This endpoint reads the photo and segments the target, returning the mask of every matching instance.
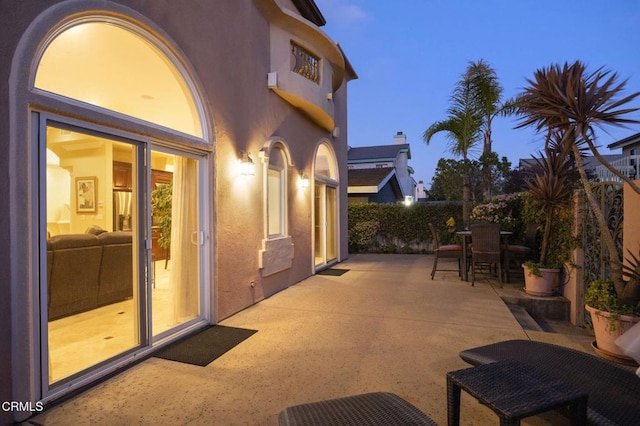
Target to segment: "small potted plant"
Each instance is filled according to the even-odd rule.
[[[550,296],[554,294],[560,272],[565,262],[569,259],[572,240],[570,225],[570,215],[566,215],[566,209],[570,204],[574,188],[575,170],[573,159],[567,149],[566,144],[562,144],[563,136],[561,132],[553,132],[549,131],[544,154],[540,153],[540,158],[533,157],[534,164],[533,173],[526,181],[527,187],[533,201],[538,204],[543,214],[543,226],[542,241],[540,247],[539,261],[529,260],[522,265],[525,277],[525,291],[529,294],[537,296]]]
[[[636,289],[631,292],[627,291],[625,295],[621,297],[617,290],[613,280],[597,280],[590,283],[585,293],[585,307],[590,314],[596,340],[594,348],[599,355],[627,364],[635,364],[634,360],[626,355],[615,343],[616,339],[640,321],[640,260],[629,251],[625,262],[622,266],[624,276],[629,279],[626,283],[625,289]]]

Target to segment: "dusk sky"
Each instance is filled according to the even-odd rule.
[[[640,90],[640,0],[511,0],[315,0],[328,23],[322,29],[341,45],[359,77],[349,84],[348,138],[350,146],[390,145],[396,131],[404,131],[411,146],[411,165],[415,171],[414,178],[429,187],[438,158],[453,158],[447,150],[447,139],[444,133],[436,134],[427,147],[421,135],[430,124],[445,118],[452,90],[470,61],[485,60],[497,71],[505,99],[520,93],[536,70],[554,64],[582,60],[591,72],[601,67],[617,72],[621,80],[628,79],[624,96]],[[516,119],[498,117],[493,124],[493,149],[500,157],[506,156],[516,167],[520,158],[528,158],[542,148],[542,138],[529,129],[514,130]],[[598,130],[598,142],[603,148],[603,153],[614,153],[605,146],[640,131],[640,124],[629,128],[607,127],[608,134]],[[471,157],[477,158],[480,151],[476,150]],[[640,99],[632,105],[640,108]],[[640,112],[632,116],[640,120]]]

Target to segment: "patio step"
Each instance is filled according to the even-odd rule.
[[[554,320],[569,321],[570,317],[570,301],[562,296],[542,297],[530,296],[523,292],[516,294],[501,294],[501,298],[505,303],[509,303],[523,307],[528,312],[536,318],[547,320]]]
[[[529,314],[525,308],[519,305],[511,303],[505,302],[505,303],[510,310],[514,317],[518,322],[524,330],[531,331],[538,331],[542,332],[547,331]]]
[[[493,286],[499,296],[505,303],[509,303],[523,307],[531,315],[537,319],[553,321],[570,321],[570,312],[571,302],[563,296],[556,296],[540,297],[527,294],[524,290],[524,282],[518,276],[510,283],[505,283],[503,287]]]

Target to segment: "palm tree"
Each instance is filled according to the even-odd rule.
[[[595,127],[610,125],[622,126],[626,124],[638,123],[638,120],[626,118],[629,113],[639,110],[625,106],[640,95],[640,91],[619,99],[615,99],[626,87],[626,80],[617,83],[618,74],[600,68],[591,73],[587,72],[585,65],[577,60],[574,64],[554,65],[536,71],[532,80],[526,79],[529,85],[518,98],[518,112],[521,116],[521,121],[516,128],[532,126],[538,131],[547,130],[562,130],[565,138],[561,143],[567,144],[573,153],[587,199],[594,213],[611,261],[612,277],[615,284],[617,294],[621,302],[635,305],[638,301],[633,299],[638,293],[637,284],[627,286],[623,278],[622,265],[613,236],[609,231],[607,224],[592,190],[579,152],[585,148],[591,151],[598,160],[613,173],[628,184],[636,192],[640,194],[640,188],[632,181],[608,163],[600,154],[595,143]]]
[[[555,211],[570,204],[571,198],[575,185],[575,161],[570,147],[562,143],[564,136],[561,131],[548,131],[544,152],[537,157],[532,158],[534,164],[532,173],[526,180],[526,185],[533,199],[537,200],[544,214],[545,220],[540,251],[540,265],[549,265],[555,267],[567,259],[549,259],[551,251],[549,246]]]
[[[457,156],[461,156],[464,162],[463,179],[463,220],[466,225],[469,219],[470,183],[469,158],[469,152],[478,142],[481,136],[482,116],[478,110],[474,95],[473,88],[468,79],[462,78],[457,84],[451,99],[452,103],[448,110],[449,117],[445,120],[435,122],[423,133],[423,139],[428,146],[433,135],[440,132],[446,132],[450,142],[448,151]]]
[[[490,165],[485,163],[489,155],[492,151],[492,133],[491,128],[494,117],[503,112],[503,106],[501,100],[503,89],[498,80],[496,72],[485,60],[481,59],[477,62],[470,62],[466,71],[464,77],[471,85],[477,106],[483,118],[483,160],[483,197],[485,202],[489,202],[492,196],[491,190],[492,184],[491,169]]]

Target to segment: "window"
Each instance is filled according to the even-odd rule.
[[[294,43],[291,43],[292,61],[292,71],[314,82],[319,84],[320,79],[319,70],[319,58],[303,48]]]
[[[292,268],[294,253],[293,239],[288,233],[288,181],[289,167],[292,166],[286,144],[281,140],[270,139],[266,143],[261,153],[267,166],[263,168],[264,189],[264,237],[262,243],[262,247],[259,251],[259,266],[262,276],[268,276]]]
[[[96,377],[148,351],[156,342],[173,340],[183,329],[208,322],[208,301],[201,296],[207,282],[202,260],[207,240],[201,217],[207,216],[208,197],[202,197],[208,152],[195,148],[183,151],[181,145],[166,135],[171,134],[183,143],[206,143],[203,105],[182,63],[163,42],[131,22],[108,16],[79,17],[50,32],[56,36],[44,39],[34,72],[32,94],[35,99],[46,99],[51,111],[29,110],[33,131],[32,144],[46,153],[46,158],[34,159],[33,168],[41,183],[34,211],[39,212],[38,244],[33,246],[33,257],[39,260],[39,272],[33,285],[43,302],[32,303],[41,309],[39,323],[31,326],[34,335],[40,333],[39,344],[33,351],[40,375],[38,386],[45,397],[79,388]],[[97,124],[96,114],[114,116],[120,125]],[[162,260],[165,267],[154,268],[155,261]],[[151,193],[145,177],[151,176]],[[162,206],[151,201],[162,197]],[[159,187],[170,190],[154,194]],[[162,146],[153,143],[162,136]],[[77,284],[70,292],[68,283]]]
[[[198,137],[205,135],[199,113],[200,107],[192,92],[192,87],[182,77],[187,74],[181,67],[178,61],[167,60],[166,51],[155,45],[136,28],[123,22],[104,22],[97,18],[93,21],[71,24],[48,45],[39,63],[35,78],[36,88],[137,118]]]
[[[286,182],[286,161],[284,153],[281,147],[277,146],[272,148],[269,160],[269,166],[267,174],[267,219],[268,228],[267,233],[269,238],[280,237],[286,235]]]

